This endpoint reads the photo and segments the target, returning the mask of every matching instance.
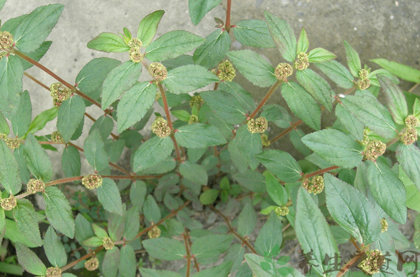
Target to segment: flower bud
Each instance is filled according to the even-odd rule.
[[[417,141],[417,130],[413,128],[409,128],[411,129],[407,129],[402,135],[401,133],[401,141],[406,145],[410,145]]]
[[[6,31],[2,31],[4,32],[0,32],[0,50],[6,51],[10,51],[13,47],[14,42],[13,35]]]
[[[58,267],[48,267],[46,273],[46,277],[59,277],[63,276],[61,274],[61,269]]]
[[[286,216],[289,212],[289,210],[287,206],[281,206],[283,207],[278,207],[274,210],[277,215],[280,216]]]
[[[103,239],[102,237],[103,247],[107,250],[109,250],[113,249],[114,245],[114,243],[111,239],[110,237],[106,236]]]
[[[368,77],[369,73],[369,71],[365,69],[361,69],[358,73],[360,79],[366,79]]]
[[[60,133],[58,131],[54,131],[51,135],[51,138],[52,142],[57,143],[64,143],[64,140]]]
[[[413,115],[408,115],[405,119],[404,121],[406,126],[409,128],[413,128],[418,126],[419,124],[419,120]]]
[[[129,51],[129,56],[132,62],[137,63],[141,62],[144,58],[145,55],[140,52],[140,47],[132,47]]]
[[[189,103],[190,103],[191,108],[194,108],[192,107],[197,106],[198,110],[204,103],[204,101],[201,96],[197,94],[197,95],[192,96],[192,98],[191,98]]]
[[[262,142],[262,146],[267,147],[269,147],[271,143],[268,139],[268,136],[266,134],[262,134],[261,137]]]
[[[378,250],[374,250],[370,251],[367,251],[366,254],[367,257],[362,261],[359,263],[358,267],[368,275],[372,275],[376,273],[379,273],[380,269],[384,262],[384,257],[380,251]]]
[[[30,179],[27,184],[27,191],[32,194],[36,193],[37,192],[43,192],[45,189],[45,184],[42,180],[38,179]]]
[[[291,76],[293,73],[293,68],[290,64],[284,63],[280,63],[276,68],[274,73],[277,79],[281,81],[287,81],[287,77]]]
[[[357,86],[360,90],[364,90],[369,88],[370,86],[370,80],[368,79],[361,79],[357,82]]]
[[[296,69],[301,70],[307,69],[309,65],[309,59],[306,53],[302,52],[300,53],[299,53],[296,60],[295,61],[294,65]]]
[[[154,134],[155,133],[158,137],[163,138],[168,136],[171,134],[171,130],[169,126],[168,125],[167,121],[163,118],[159,116],[155,120],[152,124],[151,128]]]
[[[159,238],[161,234],[161,230],[155,225],[148,233],[148,237],[151,239],[155,238]]]
[[[7,138],[5,141],[7,145],[9,148],[9,149],[13,150],[19,148],[20,144],[21,143],[19,138]]]
[[[9,211],[16,207],[17,203],[17,202],[14,196],[12,195],[10,195],[9,198],[5,198],[1,199],[1,206],[4,210]]]
[[[235,69],[234,68],[232,64],[229,60],[227,60],[222,62],[218,65],[217,76],[221,81],[225,81],[230,82],[233,80],[236,75]]]
[[[198,120],[198,117],[195,115],[191,115],[189,120],[188,123],[188,124],[192,124],[200,122]]]
[[[309,180],[307,179],[302,182],[302,187],[305,188],[308,192],[309,193],[314,193],[314,195],[318,194],[322,192],[324,188],[324,180],[322,176],[316,176]]]
[[[0,140],[6,141],[8,137],[7,136],[6,134],[2,133],[0,133]]]
[[[149,73],[154,79],[158,81],[162,81],[166,79],[167,77],[167,71],[166,67],[162,65],[163,64],[156,62],[154,62],[149,65],[149,70],[148,68]]]
[[[142,41],[141,41],[137,38],[132,38],[128,43],[127,45],[131,48],[141,48],[143,44],[142,45]]]
[[[366,146],[364,150],[364,153],[366,160],[375,161],[378,157],[383,155],[385,153],[386,149],[386,144],[378,140],[371,140]]]
[[[63,102],[71,97],[71,93],[70,89],[66,87],[61,83],[57,82],[58,83],[53,83],[50,87],[50,94],[52,97],[54,99],[60,102]]]
[[[99,187],[102,185],[103,181],[102,177],[100,175],[93,173],[92,174],[84,176],[82,179],[82,183],[86,188],[91,190]]]
[[[260,117],[254,120],[254,119],[249,120],[247,124],[248,131],[251,133],[263,133],[267,130],[268,126],[268,122],[265,117]]]
[[[84,265],[87,270],[89,271],[93,271],[97,269],[98,269],[99,265],[99,262],[97,258],[95,257],[93,258],[92,258],[86,261]]]
[[[381,232],[383,232],[387,231],[388,227],[388,224],[385,218],[383,218],[380,220],[381,226]]]

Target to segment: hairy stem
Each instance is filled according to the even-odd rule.
[[[272,86],[263,99],[260,103],[252,113],[249,117],[249,119],[251,119],[255,117],[255,116],[264,105],[274,92],[275,90],[282,82],[277,80],[273,86]]]
[[[89,258],[97,253],[103,249],[103,246],[99,246],[93,251],[72,262],[68,264],[62,268],[61,267],[61,272],[63,272],[71,268],[80,262]]]
[[[186,250],[187,269],[186,273],[186,277],[188,277],[190,276],[191,264],[191,258],[190,249],[188,241],[188,232],[186,228],[184,228],[183,239],[184,239],[184,243]]]
[[[231,12],[231,1],[233,0],[228,0],[227,3],[226,15],[225,26],[226,31],[229,33],[231,26],[230,20]]]
[[[270,144],[281,138],[291,131],[303,122],[304,121],[300,120],[294,123],[288,128],[281,133],[270,141]]]
[[[310,178],[317,175],[328,172],[335,169],[339,168],[339,166],[332,166],[330,167],[316,171],[312,173],[304,175],[303,178]]]
[[[361,252],[354,257],[345,265],[343,267],[339,272],[336,277],[340,277],[344,275],[355,263],[365,255],[365,252]]]

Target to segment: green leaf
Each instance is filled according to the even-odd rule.
[[[32,119],[32,111],[31,100],[28,91],[24,91],[21,96],[19,106],[15,115],[11,120],[11,122],[14,134],[18,137],[23,137],[23,135],[27,132]]]
[[[363,157],[362,151],[364,150],[364,147],[354,140],[351,136],[334,129],[328,129],[319,131],[309,134],[302,138],[302,142],[322,158],[335,165],[346,168],[352,168],[358,165],[362,161]]]
[[[104,277],[115,277],[117,276],[117,272],[119,268],[120,262],[120,252],[118,247],[114,247],[113,249],[109,250],[106,251],[102,264],[102,270]]]
[[[214,126],[208,124],[196,123],[195,124],[185,125],[176,130],[175,137],[178,143],[182,146],[188,148],[205,148],[210,146],[214,146],[224,144],[227,142],[218,129]]]
[[[331,231],[337,244],[341,244],[348,243],[350,239],[350,234],[341,227],[342,226],[336,225],[332,225],[334,226],[330,226]]]
[[[409,179],[406,174],[402,169],[400,166],[399,171],[399,178],[403,183],[405,187],[407,197],[406,204],[408,208],[418,211],[420,211],[420,202],[417,200],[420,199],[420,193],[419,189],[415,186],[414,182]]]
[[[191,19],[193,25],[197,25],[207,13],[217,6],[223,1],[221,0],[189,0],[189,11]]]
[[[156,91],[157,93],[156,86],[148,82],[141,82],[143,83],[138,83],[126,92],[118,103],[117,114],[118,132],[121,132],[126,129],[133,125],[142,119],[155,101]],[[133,111],[137,111],[134,114]]]
[[[326,80],[325,80],[315,72],[310,69],[306,69],[304,70],[300,70],[296,73],[296,77],[299,83],[321,104],[330,111],[332,110],[332,101],[335,94]]]
[[[369,96],[355,96],[351,95],[341,99],[342,105],[362,123],[370,129],[379,135],[385,138],[391,139],[397,134],[396,127],[391,115],[376,99]]]
[[[217,114],[220,118],[224,119],[227,123],[234,124],[239,124],[246,120],[246,110],[242,107],[237,99],[232,95],[224,91],[218,90],[209,91],[201,92],[200,95],[213,112]]]
[[[292,29],[288,22],[277,17],[267,12],[264,12],[265,17],[272,37],[283,58],[290,62],[294,62],[296,58],[297,47],[296,38]]]
[[[141,20],[138,30],[137,34],[137,38],[143,43],[142,47],[147,47],[152,41],[156,33],[159,24],[161,19],[165,12],[166,11],[160,10],[158,10],[154,12],[149,14]]]
[[[0,3],[0,10],[3,8],[6,2],[6,0],[1,0]]]
[[[349,69],[350,69],[351,74],[355,77],[359,77],[358,74],[361,69],[362,69],[361,64],[361,62],[358,54],[348,42],[344,40],[344,44],[346,53],[346,57]]]
[[[238,243],[237,243],[235,244],[234,244],[230,247],[228,252],[223,261],[225,262],[232,261],[232,268],[230,269],[230,273],[233,273],[237,271],[241,265],[243,258],[245,250],[245,247]]]
[[[232,243],[233,237],[232,235],[222,235],[216,234],[214,235],[210,235],[199,238],[195,240],[191,247],[191,253],[196,256],[197,259],[201,259],[215,257],[227,251]]]
[[[163,35],[154,41],[147,47],[146,52],[146,58],[153,62],[157,61],[161,61],[170,59],[175,58],[192,50],[196,48],[202,44],[206,39],[186,31],[179,30],[169,32]]]
[[[170,137],[160,138],[156,136],[150,139],[145,142],[134,152],[133,165],[133,171],[136,172],[155,166],[164,161],[172,152],[174,146],[172,141]],[[192,126],[191,124],[187,126]]]
[[[374,60],[369,60],[379,65],[390,72],[391,73],[400,78],[407,81],[416,83],[420,83],[420,70],[415,69],[406,65],[392,61],[389,61],[385,59],[372,59]]]
[[[207,185],[208,181],[208,178],[206,170],[200,165],[192,163],[189,161],[185,161],[179,166],[179,170],[183,177],[192,182],[201,185]]]
[[[146,219],[150,222],[152,222],[157,223],[161,218],[161,213],[159,208],[153,196],[149,195],[148,195],[145,202],[144,203],[143,208],[143,212]]]
[[[50,181],[53,175],[53,171],[52,164],[48,156],[45,151],[32,134],[29,134],[26,139],[24,149],[24,153],[27,163],[28,168],[35,177],[41,179],[45,182]]]
[[[264,106],[264,110],[261,114],[260,116],[266,118],[269,122],[271,121],[281,128],[285,128],[290,127],[291,121],[291,119],[286,109],[276,104],[269,104],[271,105],[266,105]]]
[[[277,179],[269,172],[265,172],[266,178],[266,183],[267,191],[272,200],[279,206],[283,206],[287,204],[289,198],[286,190],[283,185],[281,185]],[[274,151],[280,151],[278,150],[271,150]]]
[[[47,217],[51,225],[56,229],[68,237],[73,238],[74,236],[75,224],[71,209],[70,203],[62,192],[58,188],[50,186],[46,188],[44,194],[43,194],[46,205],[46,209],[45,209]]]
[[[123,212],[122,205],[121,197],[117,186],[116,185],[114,181],[108,178],[104,178],[103,180],[103,184],[98,188],[97,189],[98,199],[99,201],[102,205],[104,209],[111,213],[122,215]]]
[[[255,158],[260,162],[271,172],[277,177],[281,180],[287,183],[292,183],[298,181],[302,177],[303,173],[301,168],[295,159],[288,153],[283,151],[277,150],[269,150],[262,153],[255,155]]]
[[[335,113],[337,118],[343,125],[348,132],[357,140],[361,141],[363,138],[364,124],[359,121],[347,110],[341,105],[337,105],[335,109]]]
[[[101,238],[95,236],[90,238],[89,238],[83,241],[81,244],[88,247],[92,247],[95,248],[101,246],[103,243]]]
[[[233,177],[239,184],[252,191],[258,193],[263,193],[266,191],[265,184],[265,177],[260,173],[256,171],[247,170],[245,173],[236,173]]]
[[[27,271],[35,275],[45,275],[47,269],[43,263],[36,254],[27,247],[21,243],[17,242],[15,245],[16,249],[16,252],[19,264]]]
[[[52,108],[44,111],[37,115],[34,119],[29,126],[29,128],[25,136],[26,138],[27,134],[32,133],[32,134],[39,130],[42,130],[46,125],[49,121],[51,121],[57,117],[58,113],[58,108],[54,107]]]
[[[95,38],[88,42],[87,46],[88,48],[100,51],[109,52],[126,52],[130,50],[130,47],[125,43],[123,38],[115,34],[111,33],[101,33]]]
[[[407,175],[414,183],[420,191],[420,150],[414,145],[408,145],[400,144],[396,151],[396,157],[399,163],[404,171]]]
[[[0,133],[4,134],[9,135],[10,131],[10,129],[5,117],[4,116],[0,111]]]
[[[105,141],[108,137],[112,131],[114,126],[114,121],[108,116],[102,115],[95,121],[91,128],[89,132],[89,134],[93,132],[96,129],[98,129],[100,133],[103,140]]]
[[[249,236],[255,228],[256,226],[257,221],[257,217],[256,213],[254,209],[250,203],[247,203],[242,210],[238,217],[238,233],[243,236]]]
[[[353,80],[354,82],[354,79],[349,70],[340,63],[334,60],[315,64],[315,66],[319,68],[324,74],[339,86],[343,88],[348,89],[352,88],[354,85]]]
[[[339,252],[337,246],[328,224],[320,210],[314,202],[310,195],[305,189],[301,187],[298,192],[296,212],[296,218],[295,225],[296,235],[302,248],[302,252],[311,256],[312,260],[311,261],[312,269],[323,276],[334,276],[338,273],[331,267],[334,265],[326,265],[323,263],[325,256],[334,257],[334,254]],[[328,270],[332,270],[328,275],[323,273]]]
[[[227,53],[228,57],[243,76],[252,83],[257,86],[264,87],[268,87],[274,84],[277,80],[274,74],[274,69],[268,61],[267,61],[261,56],[255,52],[250,50],[241,50],[237,51],[231,51]]]
[[[237,130],[236,137],[229,143],[228,148],[230,154],[233,162],[240,172],[245,172],[248,165],[253,171],[257,168],[260,163],[253,157],[257,154],[262,153],[262,143],[261,139],[260,134],[256,133],[252,134],[248,131],[246,125],[243,125]],[[244,167],[243,163],[247,164]],[[232,146],[232,142],[235,142]]]
[[[38,222],[35,210],[33,206],[29,200],[25,199],[21,199],[17,201],[17,205],[14,209],[14,217],[17,224],[18,231],[27,239],[32,243],[37,246],[41,246],[43,243],[40,234],[39,229]]]
[[[121,64],[121,62],[117,60],[104,57],[100,57],[102,58],[97,58],[93,59],[86,64],[78,74],[76,78],[75,82],[77,86],[83,93],[88,94],[93,92],[101,86],[106,77],[112,69]]]
[[[29,57],[36,61],[39,61],[46,53],[49,49],[52,43],[52,41],[44,41],[38,49],[30,53],[23,53],[25,54]],[[33,66],[33,64],[21,58],[21,61],[23,68],[25,71]]]
[[[142,242],[144,247],[149,255],[160,260],[167,260],[169,261],[174,260],[185,259],[183,257],[187,254],[183,243],[179,241],[173,239],[163,238],[156,238],[147,240]]]
[[[190,118],[190,114],[185,110],[171,110],[172,115],[173,115],[180,120],[186,122],[188,122]]]
[[[286,101],[288,105],[292,112],[310,127],[316,130],[319,130],[321,125],[321,110],[315,99],[301,86],[294,82],[290,82],[281,84],[281,92],[283,97]]]
[[[267,26],[266,22],[259,20],[243,20],[236,23],[233,29],[233,33],[235,37],[242,45],[261,48],[272,48],[277,47],[273,40]]]
[[[384,93],[388,108],[391,113],[394,120],[397,124],[403,125],[405,124],[404,120],[408,115],[408,110],[407,103],[405,97],[400,88],[389,79],[382,76],[378,76],[378,80],[382,89]]]
[[[209,189],[205,191],[200,195],[200,202],[204,205],[209,205],[213,203],[217,198],[219,194],[219,190],[213,189]]]
[[[373,86],[379,87],[380,85],[377,78],[380,76],[388,78],[391,81],[396,84],[399,84],[399,79],[393,75],[388,71],[384,69],[379,69],[372,72],[368,75],[368,79],[369,79],[371,85],[370,89],[372,90],[374,88]],[[373,94],[373,91],[372,92]]]
[[[127,212],[127,218],[125,222],[124,233],[124,238],[127,240],[132,240],[135,238],[139,231],[140,227],[140,221],[138,220],[139,216],[138,207],[136,206],[132,206]]]
[[[102,90],[102,100],[101,105],[103,110],[104,110],[119,98],[122,94],[133,86],[139,78],[142,72],[142,63],[134,63],[130,60],[116,67],[108,74],[103,83]]]
[[[128,277],[135,276],[136,274],[137,266],[136,259],[136,255],[133,248],[129,244],[125,245],[121,248],[120,260],[121,262],[119,266],[119,274],[123,277]]]
[[[33,11],[28,15],[24,18],[17,28],[14,34],[14,38],[17,48],[21,51],[29,53],[39,48],[44,41],[50,33],[53,28],[56,24],[63,10],[64,5],[56,4],[51,5],[47,5],[39,7]]]
[[[96,236],[100,238],[101,239],[105,238],[103,237],[108,237],[108,235],[107,231],[106,231],[102,228],[96,224],[94,223],[91,224],[91,225],[94,232]]]
[[[283,235],[278,232],[284,228],[278,215],[273,212],[272,211],[268,219],[261,229],[256,239],[255,245],[255,249],[258,254],[262,256],[266,253],[271,253],[275,255],[276,254],[272,253],[273,249],[280,247],[282,244]]]
[[[369,162],[367,180],[373,197],[378,204],[391,218],[400,223],[403,224],[407,221],[406,195],[406,191],[404,185],[391,169],[381,161],[377,159],[376,163]]]
[[[329,51],[322,48],[315,48],[309,52],[308,57],[310,63],[321,63],[337,58],[336,55]]]
[[[206,68],[199,65],[186,65],[174,69],[169,71],[167,78],[162,82],[171,93],[176,94],[188,93],[203,87],[211,83],[220,81],[218,77],[212,73],[207,70]]]
[[[75,95],[62,103],[58,111],[57,126],[57,130],[63,136],[64,141],[68,142],[76,131],[80,123],[84,117],[85,109],[85,104],[80,96]]]
[[[228,261],[216,266],[202,270],[199,272],[193,275],[195,277],[205,277],[209,276],[216,277],[221,277],[228,276],[231,271],[232,266],[233,262],[232,261]]]
[[[0,87],[2,88],[0,91],[0,97],[3,101],[0,101],[0,109],[5,117],[10,120],[14,116],[18,109],[21,96],[22,88],[22,79],[24,71],[21,63],[18,57],[14,56],[10,56],[8,57],[4,57],[0,62]]]
[[[84,153],[87,160],[94,170],[101,171],[108,168],[108,158],[107,154],[105,150],[105,146],[99,131],[100,130],[96,129],[88,135],[84,143]]]
[[[229,34],[226,30],[221,30],[217,29],[208,36],[207,35],[205,43],[198,47],[195,51],[193,55],[193,59],[195,64],[200,65],[204,67],[209,69],[214,67],[218,65],[224,58],[227,51],[229,51],[231,44],[231,40]]]
[[[52,227],[50,226],[47,231],[45,235],[44,242],[44,247],[45,253],[50,263],[55,267],[64,267],[67,263],[67,255],[63,245]]]
[[[297,150],[305,156],[305,157],[311,154],[312,152],[301,140],[301,138],[305,136],[305,134],[302,130],[298,129],[291,131],[289,135],[290,139],[290,140],[296,149]]]
[[[238,83],[231,81],[233,82],[220,82],[219,85],[219,90],[225,91],[234,96],[238,101],[243,108],[248,111],[252,111],[255,110],[256,106],[251,94],[240,86]]]
[[[355,238],[361,244],[367,245],[377,240],[381,232],[381,228],[380,219],[374,207],[368,199],[360,192],[355,188],[348,184],[334,177],[330,174],[324,174],[326,198],[327,207],[335,221]]]
[[[146,193],[147,191],[147,187],[146,183],[140,180],[136,180],[131,186],[130,193],[130,201],[131,201],[133,205],[135,205],[139,208],[141,208],[142,207],[145,200]]]
[[[302,26],[302,28],[297,44],[297,54],[302,53],[300,52],[306,53],[308,50],[309,46],[309,42],[306,31]]]
[[[78,214],[75,221],[75,237],[78,242],[81,243],[89,238],[94,236],[94,233],[90,223],[89,222],[82,214]]]
[[[255,254],[245,254],[245,259],[247,263],[252,270],[255,274],[255,276],[264,277],[272,277],[285,276],[300,277],[304,276],[297,270],[291,267],[290,265],[282,266],[275,262],[270,258],[268,258],[269,264],[265,257],[259,256]],[[270,265],[273,264],[276,270],[275,274],[263,269],[261,265],[265,263]],[[243,277],[253,276],[251,271],[250,275],[243,275]],[[270,268],[271,270],[271,265]]]
[[[66,177],[73,177],[80,176],[81,170],[81,163],[79,151],[74,147],[69,145],[63,149],[63,152],[61,162],[62,168],[64,173]]]
[[[20,179],[19,170],[18,164],[13,154],[8,147],[4,141],[0,140],[0,182],[2,185],[10,194],[15,195],[21,190],[22,182]]]
[[[179,273],[171,271],[163,270],[158,270],[146,268],[139,268],[141,275],[141,276],[146,277],[183,277]]]

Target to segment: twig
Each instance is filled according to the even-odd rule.
[[[282,137],[291,131],[303,122],[304,121],[300,120],[294,123],[288,128],[281,133],[280,134],[270,141],[270,144],[274,142]]]
[[[335,169],[340,168],[337,166],[330,166],[332,167],[325,168],[314,172],[309,174],[303,175],[305,176],[302,178],[308,179],[306,178],[310,178],[317,175],[328,172]]]
[[[249,119],[251,119],[255,117],[255,116],[258,112],[264,105],[274,92],[276,89],[282,82],[277,80],[267,93],[263,99],[260,103],[252,113],[249,117]]]

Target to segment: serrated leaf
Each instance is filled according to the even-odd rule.
[[[24,91],[21,96],[19,105],[17,111],[15,115],[11,120],[12,127],[13,129],[13,133],[18,137],[23,137],[23,135],[27,132],[32,119],[32,111],[31,100],[28,91]]]
[[[189,11],[191,19],[193,25],[197,25],[207,13],[217,6],[223,1],[221,0],[189,0]]]
[[[90,238],[89,238],[80,243],[83,245],[89,247],[95,248],[101,246],[103,243],[101,238],[95,236]]]
[[[317,48],[313,49],[309,52],[308,57],[310,63],[321,63],[337,58],[336,55],[329,51],[322,48]]]
[[[399,163],[404,171],[407,175],[414,183],[420,191],[420,150],[414,145],[408,145],[400,144],[396,151],[396,157]]]
[[[201,204],[205,205],[209,205],[213,203],[217,198],[219,194],[219,190],[213,189],[209,189],[205,191],[200,195],[200,200]]]
[[[315,66],[319,68],[324,74],[339,86],[343,88],[348,89],[352,88],[354,85],[353,80],[354,82],[354,78],[351,74],[349,70],[340,63],[334,60],[315,64]]]
[[[385,59],[372,59],[374,60],[369,60],[379,65],[390,72],[391,73],[400,78],[407,81],[416,83],[420,83],[420,70],[415,69],[406,65],[392,61],[389,61]]]
[[[206,170],[200,165],[192,163],[190,161],[186,161],[182,163],[181,163],[179,167],[179,170],[183,177],[192,182],[201,185],[207,185],[208,180],[208,176]]]
[[[56,24],[63,10],[64,5],[58,4],[54,4],[52,5],[47,5],[39,7],[33,11],[28,15],[24,17],[22,21],[16,29],[14,35],[14,39],[17,48],[21,51],[29,53],[39,48],[39,47],[49,34],[53,28]]]
[[[154,238],[156,239],[151,239],[143,241],[143,245],[149,255],[155,258],[162,260],[169,260],[167,261],[183,259],[186,254],[186,250],[185,249],[184,244],[179,241],[173,239],[163,238]]]
[[[391,169],[381,161],[377,159],[376,163],[369,162],[367,179],[372,196],[381,208],[393,219],[400,223],[404,224],[407,220],[406,193],[404,185]]]
[[[140,272],[143,277],[183,277],[179,273],[171,271],[163,270],[158,270],[146,268],[139,268]]]
[[[0,87],[2,88],[0,91],[0,97],[3,101],[0,101],[0,109],[4,116],[10,120],[14,116],[18,109],[22,90],[22,79],[24,71],[21,63],[18,57],[14,56],[10,56],[8,57],[4,57],[0,62]]]
[[[408,114],[408,109],[406,100],[400,88],[389,79],[382,76],[378,76],[378,80],[385,95],[386,103],[387,101],[387,106],[390,111],[392,115],[394,120],[397,124],[404,125],[405,123],[404,121]]]
[[[227,142],[218,129],[214,126],[208,124],[196,123],[195,124],[185,125],[179,128],[175,133],[175,137],[178,143],[182,146],[188,148],[202,148],[224,144]]]
[[[272,200],[279,206],[283,206],[287,204],[288,200],[288,194],[286,190],[282,184],[280,184],[278,180],[269,172],[268,172],[264,175],[266,175],[266,183],[267,191]]]
[[[146,55],[145,57],[151,61],[161,61],[170,59],[175,58],[192,50],[196,48],[202,44],[206,39],[186,31],[179,30],[169,32],[163,35],[151,43],[146,49]]]
[[[272,37],[283,58],[290,62],[294,62],[296,58],[297,46],[296,38],[294,34],[293,30],[290,25],[286,21],[279,18],[267,12],[264,12],[265,18],[270,31]]]
[[[281,180],[287,183],[291,183],[295,182],[301,178],[303,174],[301,168],[295,159],[288,153],[283,151],[277,150],[269,150],[259,154],[255,155],[255,158],[260,162],[271,172],[277,177]]]
[[[123,212],[122,215],[110,213],[108,220],[108,229],[109,237],[114,241],[118,241],[122,239],[124,232],[125,224],[127,219],[127,215],[126,206],[124,203],[122,208]]]
[[[143,205],[143,211],[144,215],[149,222],[152,222],[157,223],[161,218],[161,213],[159,208],[153,196],[149,195],[148,195]]]
[[[199,238],[195,240],[191,247],[191,253],[196,256],[197,259],[209,258],[217,256],[227,251],[228,250],[233,239],[233,235],[221,235],[217,234],[215,235],[210,235]]]
[[[371,86],[370,88],[371,90],[375,88],[373,86],[379,87],[380,86],[379,82],[377,78],[380,76],[385,77],[389,79],[395,84],[399,84],[399,79],[393,75],[388,71],[384,69],[379,69],[371,72],[368,76]]]
[[[63,149],[63,152],[61,162],[62,168],[64,173],[66,177],[73,177],[80,176],[81,170],[81,163],[79,151],[74,147],[72,146],[68,146]]]
[[[237,271],[241,265],[243,258],[245,250],[245,246],[244,248],[241,244],[237,243],[238,244],[233,244],[230,248],[226,256],[225,256],[223,261],[225,262],[232,261],[232,268],[230,269],[230,273],[233,273]]]
[[[299,83],[321,104],[328,110],[331,111],[332,109],[332,101],[335,94],[326,80],[325,80],[315,72],[310,69],[306,69],[304,70],[300,70],[296,73],[296,77]]]
[[[52,108],[44,111],[37,115],[34,119],[29,126],[28,130],[24,137],[24,138],[28,135],[26,134],[32,133],[32,134],[39,130],[41,130],[45,127],[47,122],[51,121],[57,117],[58,113],[58,108],[54,107]]]
[[[49,221],[52,226],[59,231],[70,238],[74,237],[75,224],[74,219],[72,215],[71,207],[69,202],[63,193],[57,188],[52,186],[46,188],[44,194],[43,194],[46,205],[46,214]]]
[[[18,163],[15,158],[13,154],[3,140],[0,140],[0,182],[2,185],[10,194],[15,195],[21,190],[22,182],[20,179]]]
[[[141,20],[138,30],[137,34],[137,38],[143,43],[143,47],[147,47],[152,41],[156,33],[159,24],[161,19],[165,12],[166,11],[160,10],[158,10],[154,12],[149,14]]]
[[[225,91],[234,96],[238,101],[243,108],[248,111],[252,111],[255,110],[256,106],[251,94],[240,86],[238,83],[231,81],[233,82],[220,82],[219,85],[219,90]]]
[[[94,233],[90,223],[89,222],[82,214],[78,214],[75,220],[75,237],[78,242],[81,243],[87,239],[94,236]]]
[[[67,255],[63,245],[60,240],[51,226],[50,226],[47,231],[45,235],[44,242],[44,246],[45,254],[46,254],[49,261],[54,267],[64,267],[67,263]]]
[[[120,194],[118,188],[113,180],[112,180],[108,178],[104,178],[103,180],[103,184],[98,188],[97,189],[98,199],[101,204],[102,204],[103,208],[111,213],[122,215],[123,210],[122,207],[122,203]]]
[[[335,276],[337,270],[333,270],[332,265],[325,265],[323,262],[326,255],[333,258],[335,253],[338,253],[338,249],[335,241],[327,222],[322,213],[309,194],[305,189],[301,187],[298,192],[296,211],[295,229],[298,240],[301,245],[303,253],[311,255],[311,261],[312,269],[323,276]],[[332,270],[328,273],[323,273],[330,270]]]
[[[309,42],[306,31],[302,26],[301,32],[297,43],[297,54],[302,53],[300,52],[306,53],[308,50],[309,46]]]
[[[257,217],[256,213],[254,209],[250,203],[247,203],[242,210],[238,217],[238,233],[243,236],[249,236],[255,228],[256,226],[257,221]]]
[[[170,137],[160,138],[156,136],[156,137],[150,139],[145,142],[134,152],[133,165],[133,171],[136,172],[155,166],[164,161],[172,152],[174,146],[172,141]]]
[[[200,46],[196,49],[193,55],[193,59],[195,64],[200,65],[204,67],[209,69],[214,67],[218,65],[224,58],[227,51],[229,51],[231,45],[231,41],[228,31],[224,30],[217,29],[208,36],[206,37],[206,41]]]
[[[87,46],[88,48],[100,51],[109,52],[126,52],[130,50],[130,47],[125,43],[123,38],[115,34],[111,33],[101,33],[95,38],[88,42]]]
[[[85,109],[85,104],[80,96],[75,95],[62,103],[58,111],[57,126],[57,130],[63,136],[64,141],[68,142],[76,131],[80,123],[84,117]]]
[[[325,130],[319,131],[309,134],[302,138],[302,142],[322,158],[335,165],[346,168],[352,168],[358,165],[362,161],[363,157],[362,151],[364,150],[364,147],[355,141],[352,137],[337,130],[331,129],[327,129]]]
[[[344,40],[344,44],[346,53],[346,57],[349,69],[350,69],[351,74],[355,77],[359,77],[358,74],[361,69],[362,69],[361,64],[361,62],[358,54],[348,42]]]
[[[21,199],[17,201],[17,205],[14,209],[14,217],[17,224],[18,231],[27,239],[32,243],[37,246],[42,246],[43,242],[40,236],[38,222],[35,210],[33,206],[28,199]]]
[[[25,270],[35,275],[45,275],[47,269],[45,266],[36,254],[27,247],[21,243],[17,242],[15,246],[16,248],[16,252],[19,263]]]
[[[146,193],[147,191],[147,187],[146,183],[140,180],[136,180],[131,186],[130,193],[130,201],[139,208],[141,208],[142,207],[145,200]]]
[[[233,262],[231,261],[227,261],[217,266],[205,269],[193,275],[195,277],[205,277],[209,276],[216,277],[221,277],[228,276],[231,270]]]
[[[102,88],[102,100],[101,105],[103,110],[104,110],[119,98],[122,94],[133,86],[139,78],[142,72],[142,63],[135,63],[130,60],[116,67],[108,74],[103,83]]]
[[[283,235],[278,232],[284,228],[278,215],[273,212],[271,212],[270,216],[261,229],[256,239],[255,245],[255,249],[258,254],[263,256],[266,253],[270,253],[276,255],[272,253],[273,249],[280,247],[282,244]]]
[[[1,111],[0,113],[0,133],[4,134],[9,135],[10,131],[10,129],[5,117],[4,116]]]
[[[121,99],[118,104],[117,112],[118,132],[121,132],[141,120],[155,101],[155,97],[157,92],[156,86],[148,82],[143,82],[135,85],[125,93]],[[133,111],[137,111],[134,114]]]
[[[272,121],[273,122],[278,126],[281,128],[285,128],[290,127],[291,121],[291,119],[286,109],[276,104],[272,104],[268,105],[264,105],[264,110],[261,114],[260,117],[265,117],[268,122]]]
[[[120,251],[118,247],[114,247],[113,249],[109,250],[106,251],[102,264],[102,270],[104,277],[115,277],[117,276],[117,272],[119,268],[120,262]]]
[[[51,180],[53,172],[52,164],[48,156],[45,151],[32,134],[29,134],[26,139],[24,150],[24,154],[27,162],[27,165],[32,174],[36,177],[43,180],[45,183]]]
[[[256,171],[247,170],[245,173],[236,173],[233,177],[239,184],[252,191],[258,193],[263,193],[266,191],[265,184],[265,176],[260,173]]]
[[[23,53],[25,54],[29,57],[36,61],[39,61],[46,53],[49,49],[52,43],[52,41],[44,41],[38,49],[30,53]],[[25,71],[33,66],[33,64],[23,59],[21,59],[21,61],[23,68]]]
[[[232,95],[224,91],[218,90],[209,91],[201,92],[200,95],[213,112],[223,119],[228,123],[233,124],[239,124],[245,120],[246,120],[246,110],[242,107],[237,99]]]
[[[134,205],[134,206],[130,208],[127,212],[127,218],[125,222],[124,233],[124,238],[127,240],[132,240],[135,238],[139,231],[140,227],[139,215],[138,211],[138,207]]]
[[[208,71],[205,67],[198,65],[185,65],[174,69],[169,71],[167,78],[162,82],[170,92],[176,94],[181,94],[191,92],[203,87],[211,83],[220,81],[218,77],[212,73]]]
[[[337,118],[345,127],[348,132],[357,140],[361,141],[363,138],[364,124],[359,121],[347,110],[341,105],[337,105],[335,109],[335,113]]]
[[[263,87],[267,87],[273,85],[277,80],[274,74],[274,69],[268,61],[255,52],[250,50],[239,50],[237,51],[231,51],[227,53],[228,58],[231,60],[234,65],[245,78],[257,86]]]
[[[190,118],[190,114],[185,110],[171,110],[172,115],[179,119],[180,120],[186,122],[188,122]]]
[[[294,82],[290,82],[286,83],[283,83],[281,87],[281,92],[283,97],[286,101],[288,105],[292,112],[310,127],[316,130],[319,130],[321,126],[321,110],[315,99],[301,86]]]
[[[136,259],[136,255],[133,249],[133,247],[128,244],[126,245],[125,245],[121,248],[120,259],[121,262],[119,266],[119,274],[123,277],[131,277],[136,275],[137,266]]]
[[[235,37],[242,45],[261,48],[272,48],[277,47],[273,40],[267,26],[266,22],[259,20],[243,20],[236,23],[233,29],[233,33]]]

